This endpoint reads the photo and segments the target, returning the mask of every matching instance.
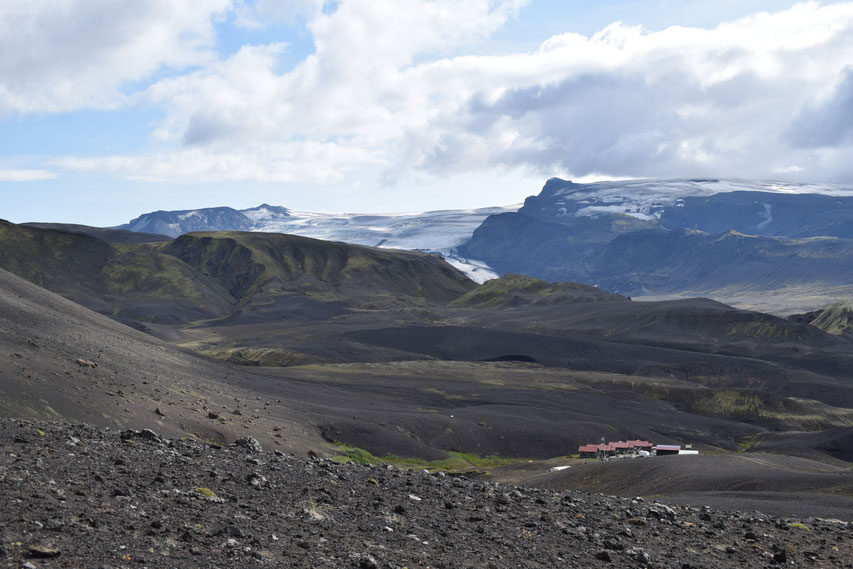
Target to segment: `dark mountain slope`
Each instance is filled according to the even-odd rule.
[[[793,239],[750,236],[731,231],[721,235],[713,235],[687,230],[636,232],[622,235],[614,239],[596,254],[587,259],[589,277],[606,289],[631,292],[650,290],[660,293],[688,290],[709,291],[731,288],[766,290],[820,283],[827,286],[853,284],[853,240],[834,238]]]
[[[48,223],[33,222],[21,224],[23,226],[62,231],[87,235],[109,243],[146,243],[163,242],[171,240],[168,236],[160,234],[134,232],[127,230],[95,227],[75,224],[57,223]]]
[[[321,443],[315,431],[303,433],[301,426],[294,426],[285,409],[277,408],[274,418],[256,418],[249,410],[235,421],[222,422],[210,419],[207,411],[240,408],[239,400],[253,401],[258,392],[240,386],[242,371],[189,354],[87,309],[0,269],[0,415],[81,422],[122,428],[147,426],[178,436],[194,434],[210,439],[225,440],[242,436],[247,420],[254,419],[253,435],[272,441],[272,420],[291,432],[292,442],[298,450]]]
[[[685,228],[694,229],[714,234],[723,233],[733,230],[745,234],[761,236],[782,236],[796,238],[830,236],[853,239],[853,199],[826,195],[804,194],[776,194],[765,192],[741,192],[718,193],[711,196],[688,196],[679,201],[678,207],[667,207],[663,209],[660,221],[663,226],[670,229]]]

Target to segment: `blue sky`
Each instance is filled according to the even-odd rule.
[[[61,5],[43,0],[4,0],[0,14],[0,217],[14,221],[57,221],[111,226],[151,210],[227,206],[246,208],[265,202],[305,211],[410,211],[512,204],[534,194],[551,175],[577,179],[701,176],[820,181],[850,184],[853,178],[853,2],[630,0],[593,2],[573,0],[230,0],[70,0]]]

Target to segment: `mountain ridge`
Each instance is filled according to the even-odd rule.
[[[458,251],[461,255],[483,260],[498,273],[515,272],[554,281],[564,280],[595,285],[614,293],[632,296],[707,296],[743,306],[750,297],[757,309],[770,300],[786,305],[781,314],[816,309],[836,301],[838,294],[853,296],[853,190],[832,186],[713,180],[638,180],[581,184],[552,177],[537,196],[529,196],[518,211],[489,216]]]

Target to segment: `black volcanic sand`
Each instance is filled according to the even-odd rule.
[[[89,310],[0,269],[0,415],[84,422],[120,428],[141,425],[150,426],[169,436],[196,435],[206,439],[224,441],[250,433],[269,444],[301,452],[324,444],[316,429],[309,426],[308,421],[274,399],[260,398],[256,387],[261,381],[247,374],[246,370],[195,356]]]
[[[831,464],[796,457],[759,453],[744,454],[708,454],[627,459],[613,459],[605,461],[563,461],[569,468],[555,472],[509,466],[492,471],[492,478],[499,481],[509,481],[555,490],[570,489],[631,496],[655,496],[674,503],[709,505],[725,509],[758,510],[781,515],[806,517],[815,516],[853,521],[853,466],[842,461]]]
[[[659,442],[679,442],[680,433],[691,432],[691,442],[735,450],[732,439],[762,435],[762,428],[738,422],[681,412],[664,401],[628,392],[627,382],[659,390],[681,386],[679,381],[549,369],[533,364],[506,362],[463,362],[423,361],[379,364],[348,364],[308,366],[263,372],[272,377],[281,377],[281,393],[297,385],[312,385],[324,405],[349,405],[350,413],[327,414],[320,423],[327,439],[346,442],[369,450],[378,456],[391,454],[436,458],[435,449],[457,450],[479,454],[542,459],[575,453],[579,444],[605,436],[609,439],[640,437]],[[598,389],[598,385],[615,388],[618,398]]]
[[[154,432],[111,432],[85,426],[0,419],[0,488],[5,506],[0,510],[0,557],[8,567],[190,567],[443,568],[566,567],[741,568],[789,565],[820,568],[853,567],[853,529],[849,523],[811,518],[776,517],[758,513],[723,512],[709,507],[668,506],[649,499],[634,499],[579,492],[525,488],[385,467],[336,464],[328,461],[298,459],[279,453],[258,452],[251,440],[238,441],[244,446],[222,446],[190,440],[162,440]]]

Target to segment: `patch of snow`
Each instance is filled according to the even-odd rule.
[[[756,226],[759,230],[763,230],[772,220],[772,205],[764,203],[766,204],[762,204],[764,208],[764,211],[761,215],[764,219]]]
[[[467,259],[457,256],[452,252],[443,252],[442,255],[447,263],[453,266],[464,273],[468,278],[477,283],[481,284],[489,280],[499,278],[498,274],[484,262],[479,260]]]

